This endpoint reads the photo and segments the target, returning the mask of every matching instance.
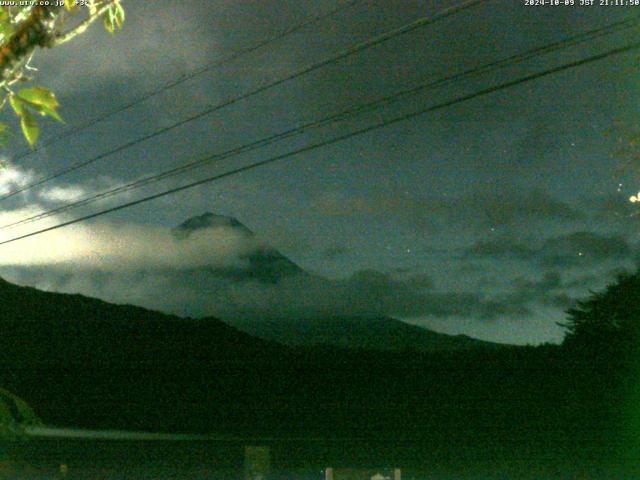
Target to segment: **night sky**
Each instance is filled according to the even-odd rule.
[[[0,274],[8,280],[49,290],[79,293],[191,315],[215,314],[223,299],[259,305],[276,299],[286,305],[299,300],[310,310],[335,298],[335,288],[349,291],[347,298],[372,310],[447,333],[462,333],[499,342],[525,343],[556,342],[563,338],[558,323],[573,301],[606,284],[620,268],[633,269],[639,250],[637,207],[628,200],[640,189],[640,172],[632,137],[640,132],[637,50],[517,86],[261,168],[83,223],[0,247]],[[200,157],[225,150],[429,80],[433,80],[639,14],[640,7],[526,7],[523,1],[490,1],[224,109],[1,203],[2,224]],[[46,123],[41,137],[48,138],[138,98],[146,92],[339,4],[334,0],[190,0],[180,1],[126,2],[127,18],[123,31],[111,36],[98,25],[66,46],[36,53],[37,82],[55,90],[67,127]],[[27,147],[18,133],[5,150],[7,166],[0,176],[0,194],[95,155],[334,54],[354,44],[457,3],[452,1],[364,0],[356,6],[227,65],[197,77],[130,110],[24,158],[11,160]],[[371,123],[620,46],[637,39],[637,27],[426,93],[354,120],[345,121],[138,191],[1,234],[4,239],[306,145]],[[299,283],[281,286],[231,285],[211,303],[211,285],[190,282],[184,272],[199,267],[232,263],[249,245],[232,231],[214,230],[188,244],[175,242],[170,228],[206,211],[234,217],[305,270],[332,279],[331,286]]]

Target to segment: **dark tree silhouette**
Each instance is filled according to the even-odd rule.
[[[568,348],[586,349],[593,353],[597,353],[610,358],[613,353],[617,356],[630,354],[636,356],[640,353],[640,269],[634,273],[627,272],[618,274],[615,281],[611,283],[601,292],[592,292],[590,297],[577,303],[577,305],[567,311],[568,317],[562,325],[566,331],[564,346]]]
[[[640,277],[640,269],[634,273],[621,273],[600,292],[595,292],[567,311],[568,319],[561,325],[567,330],[563,347],[567,355],[566,372],[582,389],[580,409],[589,414],[583,423],[589,431],[598,432],[603,442],[602,446],[610,458],[615,458],[615,463],[625,468],[640,469],[640,381]]]

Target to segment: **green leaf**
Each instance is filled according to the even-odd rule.
[[[105,29],[111,33],[113,33],[117,28],[121,29],[124,22],[125,17],[125,13],[124,9],[121,4],[118,2],[110,6],[107,11],[104,15],[103,20]]]
[[[65,0],[65,7],[67,11],[71,11],[75,9],[76,5],[76,0]]]
[[[125,18],[125,13],[124,9],[120,3],[115,3],[113,7],[114,11],[114,18],[116,23],[119,28],[122,28]]]
[[[25,103],[27,108],[34,111],[42,116],[49,116],[62,123],[65,123],[62,118],[55,109],[47,106],[42,105],[38,105],[26,102]]]
[[[65,123],[63,119],[58,113],[55,109],[43,106],[40,106],[38,109],[39,113],[44,116],[49,116],[61,123]]]
[[[46,88],[37,86],[20,90],[17,94],[21,99],[33,104],[53,109],[57,108],[59,105],[54,93],[50,90]]]
[[[32,113],[25,109],[23,115],[19,118],[21,118],[21,127],[24,135],[28,142],[30,146],[34,147],[33,146],[37,140],[39,133],[39,128],[36,117]]]
[[[104,14],[103,19],[104,26],[107,31],[111,33],[114,33],[115,27],[111,13],[111,12],[110,8],[109,11]]]
[[[19,116],[23,116],[26,109],[25,102],[14,94],[10,94],[9,97],[9,101],[15,113]]]
[[[2,122],[0,122],[0,145],[5,145],[10,135],[11,131],[8,125]],[[0,168],[2,168],[1,162],[0,164]]]

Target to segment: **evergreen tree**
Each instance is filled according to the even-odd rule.
[[[601,292],[592,292],[591,296],[584,300],[578,302],[576,306],[567,311],[568,317],[565,323],[561,324],[566,330],[564,346],[594,349],[601,352],[621,352],[637,353],[640,349],[640,271],[633,273],[622,273]]]

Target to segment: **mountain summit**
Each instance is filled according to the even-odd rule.
[[[208,268],[206,270],[215,276],[233,281],[254,281],[266,283],[276,283],[286,277],[305,273],[300,267],[272,247],[261,242],[251,230],[235,218],[207,212],[201,215],[193,217],[174,228],[173,233],[179,239],[183,240],[187,239],[196,232],[211,229],[226,229],[255,244],[249,252],[238,255],[242,265],[238,267]]]
[[[255,237],[253,232],[235,218],[222,215],[218,215],[210,212],[205,212],[204,214],[190,218],[174,228],[174,234],[179,238],[186,238],[195,232],[201,230],[215,228],[223,228],[232,229],[249,237]]]

